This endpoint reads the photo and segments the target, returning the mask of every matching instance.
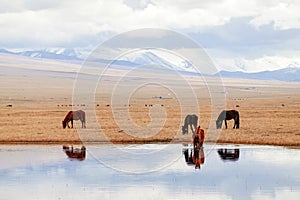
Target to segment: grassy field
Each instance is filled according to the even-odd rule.
[[[155,94],[164,94],[168,92],[165,88],[155,86],[142,88],[132,95],[128,103],[113,107],[109,91],[97,91],[93,103],[74,104],[72,100],[73,88],[76,77],[76,71],[79,67],[75,63],[71,67],[66,63],[59,63],[60,67],[66,68],[70,71],[57,71],[57,63],[46,63],[42,60],[27,61],[23,64],[10,58],[9,61],[0,63],[0,108],[1,112],[0,119],[0,144],[62,144],[90,142],[141,143],[171,142],[182,143],[191,141],[191,132],[187,135],[182,135],[181,128],[186,113],[181,113],[180,104],[181,99],[176,98],[176,95],[172,95],[168,98],[154,98]],[[222,79],[226,92],[226,109],[237,109],[240,114],[240,129],[232,129],[233,121],[228,121],[229,127],[220,131],[215,128],[216,115],[212,115],[211,94],[196,77],[186,76],[185,78],[191,82],[196,94],[199,107],[197,112],[195,105],[190,105],[193,113],[198,114],[201,127],[206,131],[206,142],[232,143],[295,146],[300,146],[300,132],[298,127],[300,120],[300,83],[290,83],[274,81],[258,81],[238,79]],[[80,122],[76,120],[74,129],[62,129],[62,121],[67,112],[73,109],[81,109],[87,112],[87,128],[82,130]],[[37,66],[42,64],[46,65],[42,70],[36,70]],[[124,111],[129,115],[123,117]],[[108,80],[108,85],[112,86]]]

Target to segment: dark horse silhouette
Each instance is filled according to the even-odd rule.
[[[80,148],[73,148],[73,146],[63,146],[63,149],[66,154],[71,160],[75,159],[76,160],[83,161],[85,159],[86,155],[86,148],[87,147],[83,146]]]
[[[218,153],[221,159],[225,161],[237,161],[239,159],[240,151],[239,149],[228,149],[224,148],[226,149],[218,149]]]
[[[227,130],[227,120],[235,119],[234,120],[234,124],[233,128],[237,128],[238,129],[240,124],[239,117],[239,112],[235,110],[223,110],[220,114],[217,120],[216,121],[216,125],[217,129],[223,128],[222,127],[222,123],[224,119],[225,122],[225,126]]]
[[[194,133],[197,127],[198,123],[198,116],[194,114],[192,115],[187,115],[185,118],[184,125],[182,127],[182,133],[184,134],[188,134],[188,125],[190,125],[190,129],[192,130],[192,133]]]
[[[67,123],[71,122],[71,128],[73,128],[73,120],[80,120],[82,124],[82,128],[86,128],[85,121],[85,112],[81,110],[76,110],[78,111],[69,111],[68,113],[62,122],[63,128],[67,128],[66,127],[70,128],[69,124]]]

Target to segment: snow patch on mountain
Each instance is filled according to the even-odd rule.
[[[167,69],[171,69],[179,71],[192,72],[196,72],[195,68],[194,68],[190,62],[178,56],[168,52],[151,50],[139,50],[141,51],[132,52],[123,56],[120,59],[128,61],[135,63],[139,65],[158,65],[162,67],[166,67]]]

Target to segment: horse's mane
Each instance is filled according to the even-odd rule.
[[[68,119],[70,118],[70,116],[73,112],[74,111],[69,111],[65,117],[63,121],[65,122],[69,120]]]

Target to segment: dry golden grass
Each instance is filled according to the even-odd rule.
[[[174,100],[162,100],[159,105],[164,105],[167,115],[166,121],[163,127],[157,134],[145,136],[142,131],[139,135],[132,135],[119,128],[113,118],[111,107],[105,106],[109,103],[103,103],[95,107],[97,116],[98,124],[89,121],[87,114],[87,129],[82,129],[79,121],[74,122],[77,128],[71,129],[63,129],[61,123],[66,113],[73,108],[59,105],[59,108],[53,101],[53,105],[44,105],[41,103],[30,103],[22,106],[14,105],[11,107],[2,107],[0,121],[0,141],[2,144],[17,143],[40,143],[44,144],[55,143],[79,143],[83,140],[85,142],[114,142],[119,143],[142,142],[189,142],[191,139],[191,134],[182,136],[181,131],[181,121],[180,110],[178,109]],[[240,107],[236,108],[240,113],[241,122],[240,129],[232,129],[233,121],[228,121],[228,129],[223,128],[220,135],[214,135],[215,128],[208,130],[210,121],[210,110],[201,109],[200,114],[200,121],[201,127],[205,129],[207,134],[206,139],[207,142],[235,143],[252,144],[263,144],[293,146],[300,146],[300,132],[298,127],[300,120],[300,98],[297,97],[282,99],[260,99],[242,100],[238,102]],[[143,101],[135,101],[129,109],[132,121],[138,125],[146,128],[150,121],[149,112],[150,107],[146,107]],[[228,100],[228,105],[233,105],[237,103],[235,100]],[[100,123],[101,129],[96,128]],[[82,110],[89,110],[83,107]],[[69,105],[69,103],[64,104]]]
[[[98,142],[135,143],[158,142],[191,142],[191,133],[182,136],[181,127],[184,118],[181,113],[179,100],[174,97],[162,99],[152,98],[153,94],[158,94],[160,89],[155,87],[132,96],[128,103],[112,111],[109,93],[96,95],[95,104],[76,107],[86,111],[87,115],[87,128],[82,130],[80,122],[75,122],[77,128],[71,129],[63,129],[61,122],[68,111],[72,109],[72,95],[74,79],[51,76],[42,77],[18,74],[14,75],[2,75],[0,81],[0,112],[0,144],[14,144],[19,143],[36,144]],[[300,102],[299,83],[287,83],[272,81],[259,81],[232,79],[223,79],[226,89],[226,109],[237,109],[240,113],[241,124],[239,129],[232,129],[233,121],[228,122],[228,130],[223,127],[220,136],[215,128],[215,118],[211,119],[211,103],[208,92],[203,89],[203,82],[199,81],[193,77],[189,77],[197,94],[199,105],[199,110],[193,110],[200,116],[200,125],[206,132],[206,142],[280,145],[291,146],[300,146],[300,133],[299,129],[300,115]],[[141,129],[146,128],[151,122],[150,111],[156,106],[165,111],[167,117],[158,120],[166,121],[159,131],[154,133],[141,131],[132,135],[130,123],[137,124]],[[128,122],[128,130],[123,130],[114,119],[115,115],[128,108],[130,118],[123,118],[124,122]],[[91,121],[91,112],[95,108],[97,121]],[[213,128],[209,129],[211,122]],[[157,128],[155,123],[152,127]]]

